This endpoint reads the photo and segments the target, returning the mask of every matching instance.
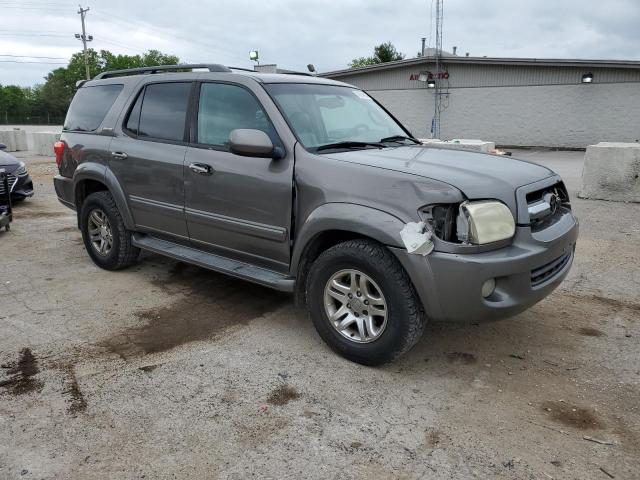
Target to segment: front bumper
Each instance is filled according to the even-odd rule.
[[[568,211],[553,227],[539,233],[532,233],[530,227],[518,227],[511,245],[494,251],[472,254],[458,254],[434,252],[427,256],[412,255],[401,249],[395,248],[391,249],[402,263],[412,280],[429,318],[438,320],[470,322],[500,319],[518,314],[545,298],[564,280],[572,264],[578,233],[578,221]],[[483,283],[493,277],[496,281],[495,293],[484,299],[481,292]]]
[[[27,198],[33,196],[34,192],[32,178],[28,175],[18,176],[16,181],[11,191],[11,196],[12,200],[19,200]]]

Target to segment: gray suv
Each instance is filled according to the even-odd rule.
[[[511,158],[422,146],[388,111],[366,93],[347,84],[313,76],[259,73],[217,65],[181,65],[106,72],[80,85],[69,109],[61,139],[54,147],[59,173],[53,181],[60,202],[76,211],[86,250],[99,268],[119,270],[134,263],[143,249],[293,294],[298,305],[306,305],[319,335],[336,351],[351,360],[371,366],[387,362],[410,349],[420,339],[427,318],[450,321],[476,321],[513,316],[549,295],[568,274],[579,229],[562,178],[547,168]]]

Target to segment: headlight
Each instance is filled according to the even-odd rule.
[[[462,242],[476,244],[486,244],[510,238],[515,234],[515,222],[512,213],[506,205],[496,200],[484,200],[482,201],[466,201],[460,204],[459,213],[456,220],[457,237]]]
[[[27,173],[26,164],[20,160],[18,169],[15,171],[15,175],[20,176],[26,175]]]

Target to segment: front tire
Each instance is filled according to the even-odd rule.
[[[95,264],[101,268],[108,270],[116,270],[123,269],[133,264],[138,258],[140,251],[137,247],[133,246],[131,240],[131,233],[125,228],[124,223],[114,200],[109,192],[101,191],[90,194],[85,200],[82,206],[80,218],[82,236],[87,252]]]
[[[306,290],[307,306],[316,329],[325,342],[335,351],[349,360],[366,365],[375,366],[391,361],[414,346],[422,335],[426,321],[422,305],[408,276],[398,261],[389,250],[374,241],[366,240],[352,240],[337,245],[323,252],[313,264],[307,278]]]

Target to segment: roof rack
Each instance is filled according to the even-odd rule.
[[[305,72],[289,71],[286,71],[282,72],[277,72],[279,73],[288,75],[292,75],[311,76],[315,76],[310,73]]]
[[[229,66],[228,68],[232,70],[245,71],[255,73],[260,73],[256,71],[256,70],[248,68],[240,67]]]
[[[191,69],[208,69],[209,72],[231,72],[232,70],[224,65],[216,64],[183,64],[181,65],[165,65],[116,70],[108,71],[100,73],[93,78],[95,80],[127,75],[152,74],[178,70]]]

